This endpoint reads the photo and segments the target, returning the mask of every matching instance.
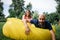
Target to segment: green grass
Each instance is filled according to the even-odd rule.
[[[2,28],[5,23],[6,22],[0,22],[0,40],[12,40],[14,39],[7,38],[7,37],[3,35],[2,30]],[[56,40],[60,40],[60,26],[59,25],[55,25],[56,27]]]

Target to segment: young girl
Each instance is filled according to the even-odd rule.
[[[30,30],[27,24],[27,21],[28,23],[31,19],[32,21],[32,18],[30,10],[26,10],[25,14],[23,15],[22,19],[24,23],[26,29],[25,33],[26,31],[26,34],[29,34]]]

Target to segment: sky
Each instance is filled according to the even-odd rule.
[[[28,6],[29,1],[32,5],[32,9],[33,11],[37,10],[39,13],[39,14],[43,12],[49,12],[47,13],[55,12],[56,11],[56,7],[57,5],[56,1],[52,0],[23,0],[26,2],[24,3],[26,7],[27,4]],[[2,0],[2,2],[4,2],[3,8],[4,6],[4,11],[3,12],[6,16],[6,18],[9,14],[8,9],[9,11],[9,5],[13,4],[12,3],[12,1],[10,0]]]

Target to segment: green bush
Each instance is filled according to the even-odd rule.
[[[0,19],[0,22],[6,22],[6,19]]]
[[[60,40],[60,25],[55,25],[56,27],[56,40]]]

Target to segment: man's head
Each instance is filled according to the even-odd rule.
[[[45,21],[45,14],[39,14],[39,18],[38,19],[40,23],[44,23]]]

